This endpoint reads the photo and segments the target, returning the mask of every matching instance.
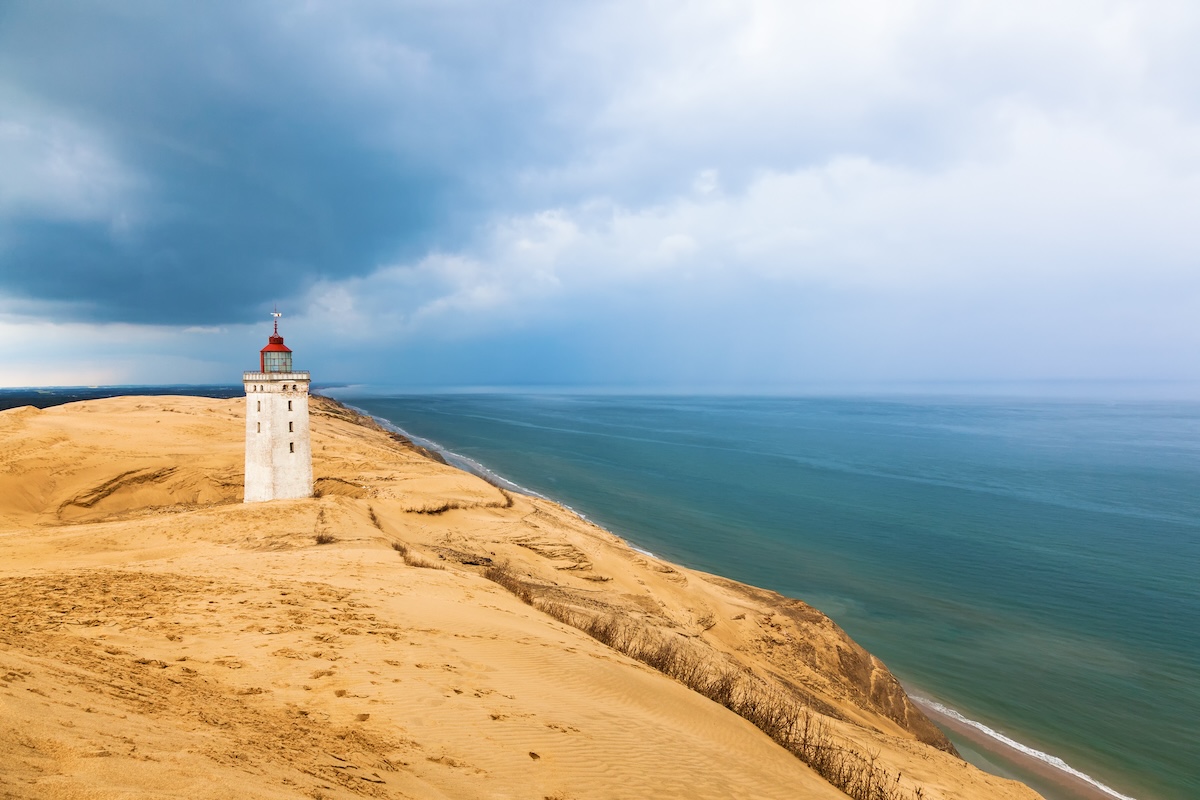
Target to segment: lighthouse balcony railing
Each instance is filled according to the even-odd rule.
[[[272,372],[263,372],[259,371],[249,372],[244,372],[243,377],[244,382],[267,381],[310,381],[310,371],[304,371]]]

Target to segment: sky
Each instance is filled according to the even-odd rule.
[[[315,382],[400,386],[547,386],[747,391],[908,382],[1200,381],[1200,3],[1163,1],[689,0],[602,1],[472,0],[161,2],[0,0],[0,386],[233,383],[256,365],[277,305],[286,341]]]

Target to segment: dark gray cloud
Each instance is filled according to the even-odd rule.
[[[238,320],[266,303],[298,294],[314,281],[367,274],[383,263],[415,259],[430,249],[462,249],[486,218],[576,201],[593,193],[635,205],[659,202],[688,187],[698,168],[720,167],[726,189],[743,187],[765,168],[791,169],[840,151],[872,151],[889,160],[938,160],[949,128],[927,103],[897,96],[881,101],[852,86],[827,111],[802,92],[792,100],[769,80],[731,115],[728,95],[743,93],[743,61],[722,37],[744,22],[727,10],[701,13],[678,8],[657,15],[635,5],[580,6],[549,2],[282,3],[260,2],[191,4],[147,2],[53,4],[15,1],[0,9],[0,94],[11,125],[36,112],[51,129],[67,121],[98,141],[132,186],[108,199],[111,212],[85,216],[15,213],[0,219],[0,292],[58,303],[76,318],[98,321],[217,323]],[[700,89],[716,89],[715,102],[688,101]]]
[[[137,189],[111,200],[128,205],[124,224],[103,213],[84,219],[17,213],[0,223],[0,291],[68,304],[73,313],[93,320],[215,322],[244,319],[249,309],[298,292],[313,280],[365,274],[384,261],[411,258],[436,245],[462,241],[527,160],[551,161],[571,146],[538,92],[544,89],[521,54],[539,28],[526,25],[551,5],[361,4],[349,13],[285,3],[145,4],[6,4],[0,18],[0,86],[10,124],[20,124],[26,110],[69,120],[100,139]]]

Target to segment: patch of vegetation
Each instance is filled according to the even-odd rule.
[[[414,567],[440,570],[445,568],[443,565],[428,559],[420,553],[414,550],[404,543],[399,541],[393,541],[391,544],[392,549],[399,553],[406,565]]]
[[[451,510],[455,510],[464,509],[470,507],[458,500],[447,500],[437,505],[411,509],[410,510],[414,513],[433,516],[439,515]]]

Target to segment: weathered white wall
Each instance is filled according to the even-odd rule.
[[[311,446],[308,403],[310,382],[308,372],[278,373],[254,373],[244,373],[246,399],[245,502],[311,497],[313,493]]]

